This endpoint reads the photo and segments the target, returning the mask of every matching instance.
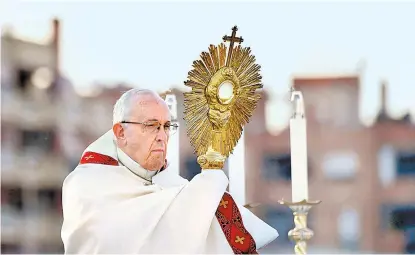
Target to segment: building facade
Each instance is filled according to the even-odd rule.
[[[1,229],[1,247],[3,253],[40,253],[47,252],[58,253],[62,252],[62,243],[60,239],[61,211],[61,182],[68,172],[67,162],[60,146],[59,127],[64,106],[61,102],[60,85],[67,83],[59,74],[59,52],[58,48],[59,40],[59,21],[53,21],[53,37],[49,43],[41,44],[18,39],[9,34],[3,34],[1,40],[2,54],[1,65],[2,69],[1,92],[2,99],[1,138],[2,159],[1,164],[1,196],[2,200]]]

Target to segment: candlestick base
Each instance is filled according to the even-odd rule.
[[[321,200],[313,201],[303,200],[299,202],[291,202],[280,200],[279,203],[288,207],[293,211],[295,228],[291,230],[288,233],[289,238],[297,243],[294,248],[295,254],[306,254],[307,248],[307,242],[314,236],[314,232],[311,229],[307,228],[307,219],[308,213],[312,206],[321,203]]]

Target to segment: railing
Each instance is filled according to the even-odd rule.
[[[18,213],[18,211],[13,209],[11,206],[5,205],[2,204],[1,211],[1,229],[2,233],[1,234],[2,242],[7,243],[15,243],[20,237],[22,233],[22,229],[23,221],[22,215]]]
[[[20,242],[39,244],[52,243],[61,243],[60,232],[62,224],[62,216],[56,213],[48,213],[40,214],[36,213],[30,214],[29,213],[19,214],[9,210],[6,211],[2,209],[2,242],[9,243],[22,243]]]
[[[69,168],[68,163],[62,156],[53,154],[20,153],[9,156],[7,164],[2,164],[2,182],[6,184],[11,184],[27,188],[48,187],[57,187],[61,186],[63,180],[69,172]]]
[[[42,100],[34,98],[12,90],[7,89],[3,92],[2,99],[2,122],[6,121],[9,122],[17,123],[28,128],[33,127],[37,127],[48,126],[56,122],[57,117],[59,113],[59,107],[53,106],[49,99],[51,99],[46,95],[42,96]]]

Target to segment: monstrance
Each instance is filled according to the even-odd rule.
[[[255,58],[249,47],[241,47],[242,37],[235,37],[238,29],[235,25],[232,29],[232,35],[222,37],[224,43],[210,46],[207,52],[202,52],[199,59],[193,62],[192,69],[188,74],[188,79],[184,84],[192,89],[184,94],[184,112],[188,136],[197,156],[197,160],[202,170],[215,169],[223,169],[224,162],[233,150],[241,136],[244,125],[248,123],[261,96],[256,91],[263,87],[260,74],[260,65],[255,63]],[[224,44],[229,41],[229,48]]]

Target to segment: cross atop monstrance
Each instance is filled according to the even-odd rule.
[[[222,37],[223,41],[225,42],[229,41],[230,43],[229,50],[225,66],[229,66],[230,60],[232,56],[233,48],[235,42],[240,43],[244,42],[242,37],[236,37],[236,33],[238,30],[237,26],[234,26],[232,29],[232,34],[233,35],[229,36],[226,35]]]

